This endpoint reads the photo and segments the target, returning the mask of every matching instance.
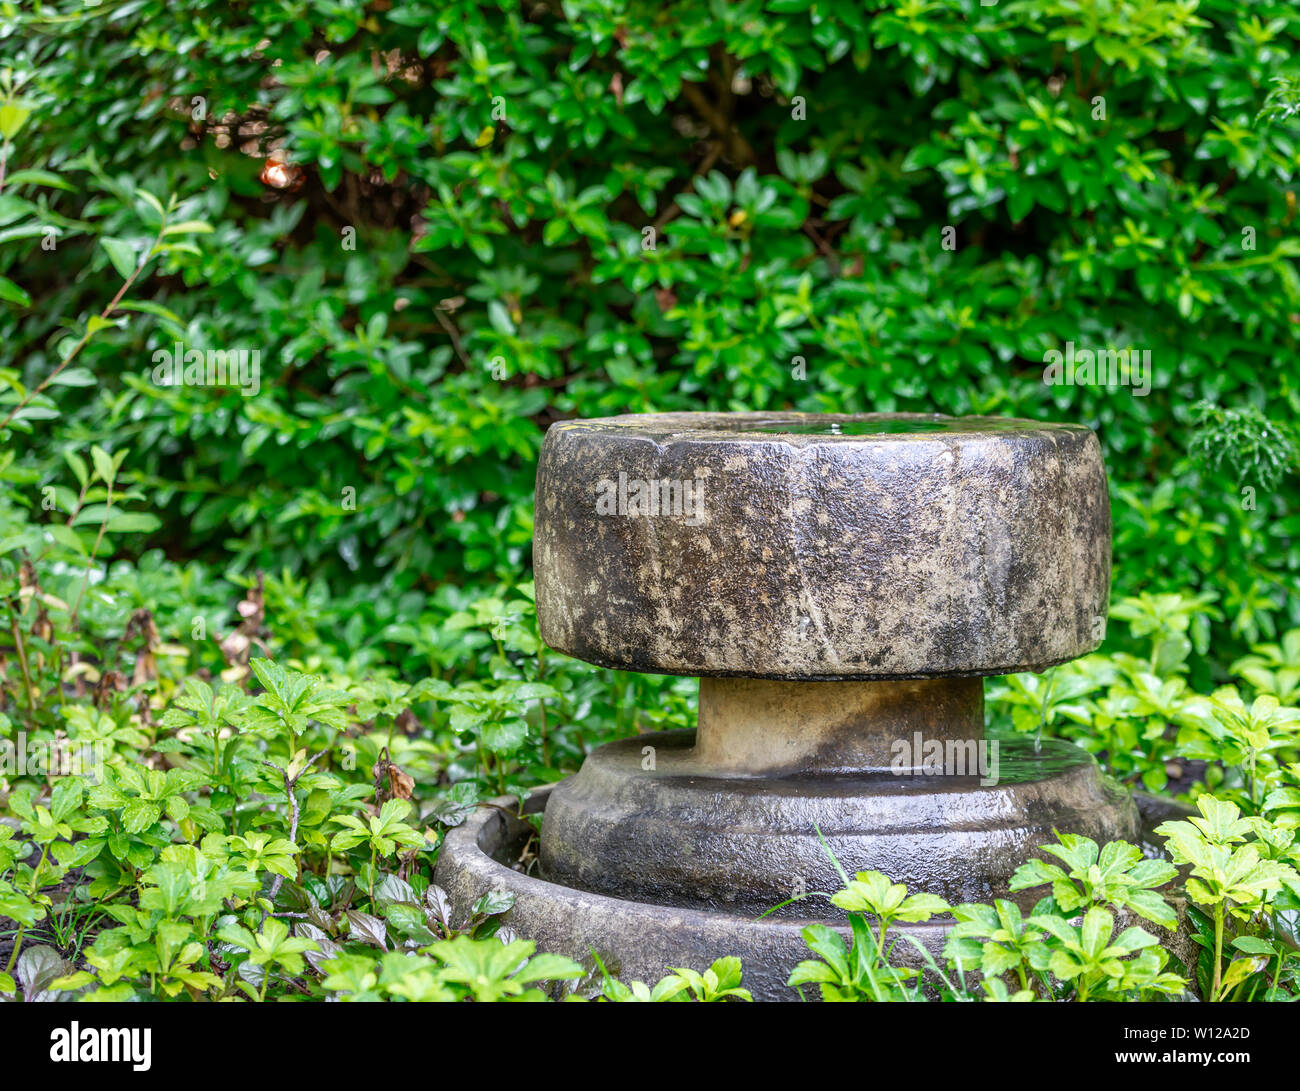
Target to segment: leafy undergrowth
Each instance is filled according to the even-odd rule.
[[[382,674],[317,673],[251,653],[275,641],[258,585],[238,605],[241,627],[215,640],[227,663],[218,676],[184,672],[189,649],[161,643],[148,610],[131,613],[124,637],[109,645],[88,640],[66,599],[107,600],[116,589],[79,586],[70,568],[48,564],[48,581],[28,562],[15,573],[13,628],[21,654],[7,660],[0,731],[7,745],[0,841],[0,915],[8,919],[0,954],[0,992],[15,998],[224,1000],[535,1000],[547,997],[705,1001],[747,998],[738,961],[725,958],[709,968],[669,968],[657,984],[618,982],[594,957],[587,966],[535,948],[507,925],[510,897],[487,890],[460,920],[431,876],[442,837],[496,791],[516,794],[561,774],[544,756],[562,749],[569,769],[581,758],[572,738],[603,672],[541,660],[529,587],[475,602],[448,620],[442,638],[482,627],[490,636],[475,678],[428,677],[410,684]],[[1184,682],[1202,599],[1172,595],[1124,601],[1115,611],[1149,646],[1147,655],[1093,656],[1044,676],[1014,676],[992,692],[993,719],[1015,730],[1077,736],[1121,776],[1146,785],[1173,762],[1196,758],[1206,773],[1192,788],[1199,816],[1159,827],[1172,863],[1066,834],[1016,874],[1013,891],[1048,890],[1027,915],[1010,902],[952,906],[869,871],[848,879],[826,912],[846,911],[851,940],[818,923],[804,932],[812,957],[791,970],[792,997],[814,990],[826,999],[1114,1000],[1194,993],[1204,999],[1291,999],[1297,994],[1293,917],[1300,904],[1300,766],[1296,759],[1300,712],[1281,701],[1295,696],[1299,632],[1238,663],[1243,685],[1196,696]],[[1172,966],[1165,950],[1176,919],[1167,899],[1180,865],[1199,953],[1193,967]],[[889,926],[941,914],[955,921],[941,967],[928,953],[909,953]],[[1118,929],[1120,912],[1144,921]]]
[[[1198,815],[1158,827],[1174,862],[1144,857],[1142,849],[1124,842],[1098,843],[1081,836],[1058,833],[1058,842],[1041,848],[1057,862],[1033,859],[1016,870],[1011,892],[1048,889],[1027,915],[1010,899],[952,906],[934,895],[911,893],[878,872],[860,872],[830,899],[848,913],[851,941],[824,924],[808,925],[803,936],[814,957],[796,965],[788,981],[793,988],[815,987],[827,1001],[1095,1001],[1154,1000],[1193,995],[1208,1001],[1291,1001],[1300,997],[1300,955],[1295,944],[1294,913],[1300,906],[1300,848],[1293,829],[1242,814],[1235,804],[1202,795]],[[1194,963],[1184,968],[1166,950],[1179,923],[1178,911],[1162,893],[1180,873],[1178,865],[1186,866]],[[926,921],[942,913],[952,917],[941,965],[913,936],[889,936],[893,923]],[[1153,924],[1118,926],[1120,915]]]
[[[431,879],[444,834],[497,796],[517,800],[576,769],[591,747],[621,735],[693,724],[690,681],[611,673],[545,651],[528,582],[480,595],[449,591],[428,627],[393,628],[387,645],[416,650],[424,671],[370,647],[345,657],[315,635],[312,597],[288,578],[254,577],[231,605],[212,607],[217,588],[168,562],[102,564],[96,553],[125,532],[135,493],[119,481],[128,454],[66,454],[80,487],[63,522],[39,523],[1,500],[0,591],[6,630],[0,681],[0,996],[99,999],[538,999],[548,995],[617,1000],[744,999],[742,967],[726,958],[712,967],[668,968],[658,983],[620,983],[593,958],[579,966],[510,933],[508,898],[487,890],[459,919]],[[962,998],[1095,1000],[1194,993],[1204,999],[1283,999],[1295,995],[1296,832],[1300,815],[1300,631],[1287,632],[1232,664],[1235,681],[1201,694],[1191,681],[1204,673],[1215,594],[1147,593],[1115,604],[1125,650],[1089,656],[1043,674],[1010,676],[989,687],[993,730],[1066,737],[1092,751],[1111,774],[1132,786],[1180,793],[1201,808],[1199,818],[1162,827],[1172,864],[1140,860],[1131,846],[1094,846],[1065,835],[1049,851],[1061,859],[1022,867],[1016,889],[1051,888],[1026,916],[1008,902],[951,907],[869,872],[849,880],[826,914],[846,913],[850,943],[823,925],[805,934],[814,957],[792,970],[791,997],[813,990],[830,999]],[[1199,957],[1182,970],[1167,959],[1171,913],[1158,887],[1169,888],[1173,864],[1182,867]],[[902,948],[889,923],[945,913],[955,924],[943,964]],[[1118,925],[1120,910],[1153,925]]]

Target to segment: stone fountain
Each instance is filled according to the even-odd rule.
[[[1048,668],[1095,649],[1103,638],[1109,591],[1110,523],[1107,486],[1097,438],[1087,427],[995,418],[914,415],[718,414],[671,413],[561,422],[548,431],[537,472],[534,560],[540,633],[550,647],[604,667],[700,677],[698,730],[643,735],[599,747],[575,775],[529,801],[544,814],[536,876],[511,869],[532,827],[501,809],[485,809],[446,837],[436,876],[462,912],[488,889],[513,892],[512,928],[541,947],[589,962],[592,950],[621,977],[655,981],[669,965],[702,968],[719,955],[739,955],[756,998],[792,998],[784,979],[806,952],[799,931],[811,920],[844,923],[823,897],[804,897],[759,920],[762,913],[804,891],[836,891],[841,884],[829,850],[848,873],[871,869],[954,902],[1006,897],[1012,872],[1058,829],[1105,840],[1137,837],[1137,809],[1082,750],[1059,741],[985,739],[982,677]],[[942,949],[943,922],[901,926],[933,952]]]

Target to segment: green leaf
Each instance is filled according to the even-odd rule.
[[[142,799],[131,799],[122,809],[122,815],[123,827],[127,833],[134,834],[140,833],[152,826],[159,820],[161,812],[157,805]]]
[[[162,525],[160,519],[153,514],[130,512],[116,512],[108,521],[106,528],[108,532],[119,533],[148,533],[157,529]]]
[[[162,232],[164,237],[177,234],[212,233],[213,229],[211,225],[205,222],[196,220],[189,220],[167,225]]]
[[[75,187],[69,182],[57,174],[49,171],[37,169],[22,169],[9,174],[6,179],[6,186],[36,185],[68,191],[74,191]]]
[[[129,279],[135,271],[138,263],[135,248],[128,242],[118,238],[107,236],[101,236],[99,241],[107,253],[113,266],[123,279]]]
[[[31,307],[31,297],[24,289],[6,277],[0,276],[0,299],[6,302],[13,303],[26,307]]]
[[[48,384],[52,386],[88,387],[97,385],[100,381],[88,368],[82,367],[67,368],[52,376]]]
[[[0,106],[0,136],[7,140],[12,139],[23,127],[31,114],[31,110],[14,101],[10,101]]]
[[[92,462],[99,479],[107,485],[112,485],[116,472],[116,466],[112,456],[100,446],[94,445],[91,449]]]
[[[511,719],[482,725],[479,732],[483,744],[489,751],[499,754],[511,754],[518,750],[527,737],[527,725],[525,721],[517,719]]]
[[[1225,996],[1233,989],[1254,975],[1264,970],[1268,963],[1268,959],[1254,956],[1247,957],[1233,960],[1224,974],[1221,983],[1221,996]]]

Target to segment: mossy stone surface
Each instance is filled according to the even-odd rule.
[[[537,477],[534,557],[539,621],[545,643],[572,656],[619,669],[690,675],[726,675],[798,680],[881,679],[996,674],[1045,668],[1096,649],[1104,635],[1110,580],[1110,516],[1106,478],[1096,437],[1087,427],[1001,419],[906,415],[736,414],[671,413],[559,422],[546,434]]]

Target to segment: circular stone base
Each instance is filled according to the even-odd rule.
[[[758,1001],[798,1001],[799,994],[785,984],[795,964],[812,956],[800,932],[811,921],[765,919],[637,902],[576,890],[518,872],[510,867],[534,832],[530,824],[508,812],[517,802],[507,797],[498,802],[503,809],[482,808],[446,836],[440,850],[435,879],[450,897],[454,921],[468,917],[475,900],[491,890],[509,893],[515,900],[505,919],[518,936],[536,941],[537,950],[565,955],[595,971],[595,954],[611,975],[623,981],[641,980],[652,985],[677,966],[703,971],[720,957],[735,956],[742,960],[743,984]],[[890,934],[900,936],[892,957],[894,964],[921,968],[923,959],[903,935],[911,935],[939,961],[950,923],[894,924]],[[552,788],[535,791],[524,808],[533,814],[547,807]],[[851,935],[842,915],[822,920],[851,943]],[[816,987],[804,987],[806,998],[819,999]]]
[[[708,775],[693,749],[694,731],[645,735],[604,745],[589,755],[579,773],[555,787],[547,806],[540,855],[544,879],[600,894],[682,907],[762,913],[802,893],[835,891],[842,885],[831,852],[847,874],[875,869],[915,890],[937,894],[954,903],[1011,896],[1007,882],[1040,845],[1053,842],[1055,829],[1105,841],[1138,837],[1138,811],[1128,793],[1105,777],[1089,754],[1065,742],[1012,739],[988,744],[983,765],[972,755],[964,775],[876,772],[759,777]],[[775,915],[798,919],[819,912],[822,899],[808,898],[782,907]]]
[[[655,983],[675,966],[704,971],[717,957],[738,956],[743,964],[743,984],[758,1001],[796,1001],[799,995],[785,984],[795,964],[812,956],[800,933],[809,920],[764,919],[723,911],[683,909],[605,896],[561,886],[512,869],[534,832],[528,820],[514,816],[515,799],[503,796],[494,807],[481,807],[466,822],[448,833],[440,849],[435,880],[449,895],[454,921],[468,918],[474,901],[491,890],[509,893],[515,901],[505,920],[518,936],[535,941],[538,950],[565,955],[595,970],[594,953],[615,978]],[[913,938],[942,966],[942,951],[951,920],[937,919],[922,923],[894,923],[890,934],[897,937],[891,956],[892,964],[922,969],[923,958],[907,937]],[[1176,935],[1145,924],[1187,964],[1196,952],[1182,923]],[[821,921],[852,942],[844,916],[816,898],[828,916]],[[547,810],[553,788],[535,790],[523,808],[529,815]],[[1125,912],[1118,913],[1117,930],[1144,922]],[[1145,818],[1149,828],[1170,815],[1158,811]],[[804,988],[806,998],[820,999],[816,988]],[[574,986],[561,984],[557,992]]]

